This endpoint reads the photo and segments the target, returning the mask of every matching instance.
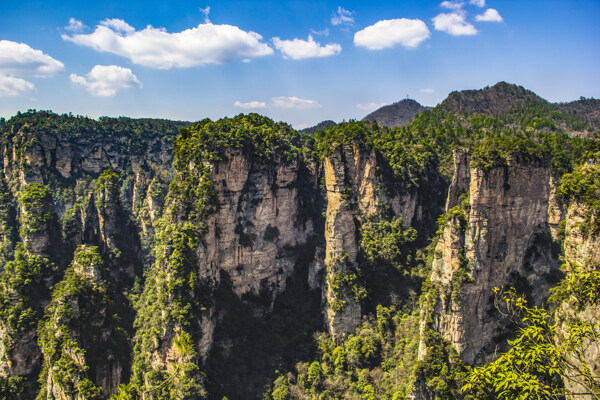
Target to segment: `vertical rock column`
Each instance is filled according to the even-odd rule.
[[[552,251],[553,243],[548,219],[549,199],[551,191],[551,170],[545,163],[520,160],[517,153],[508,159],[507,166],[493,168],[487,171],[461,165],[469,160],[462,154],[455,154],[457,164],[448,202],[449,207],[455,205],[459,196],[458,189],[468,173],[470,180],[469,194],[470,204],[462,211],[467,224],[462,230],[455,216],[450,215],[436,248],[431,280],[438,283],[439,297],[433,311],[433,325],[443,336],[453,344],[464,362],[474,364],[489,361],[497,350],[501,350],[511,330],[508,320],[500,315],[495,307],[493,291],[495,287],[512,286],[526,295],[533,305],[541,306],[546,297],[559,263]]]
[[[357,261],[359,250],[359,236],[360,222],[368,215],[375,212],[378,203],[377,184],[375,175],[376,161],[373,154],[366,154],[356,146],[338,146],[331,155],[325,158],[324,164],[327,204],[325,228],[326,252],[325,256],[327,283],[325,290],[327,322],[330,333],[336,341],[351,333],[361,321],[360,295],[356,291],[360,284],[357,280],[360,271]]]

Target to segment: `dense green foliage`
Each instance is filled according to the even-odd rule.
[[[564,204],[576,202],[583,207],[583,211],[585,215],[585,223],[582,227],[583,232],[590,234],[596,234],[600,233],[600,165],[595,165],[599,160],[592,160],[593,166],[584,166],[575,170],[573,173],[564,175],[561,179],[561,184],[558,190],[558,196]]]
[[[529,307],[523,297],[517,296],[512,287],[501,294],[502,300],[506,303],[507,313],[519,326],[516,339],[508,341],[511,347],[509,351],[500,355],[497,360],[471,371],[462,390],[480,399],[562,399],[567,395],[590,395],[595,399],[600,398],[600,377],[592,373],[591,366],[585,355],[598,351],[598,339],[600,332],[600,325],[597,320],[591,321],[576,317],[566,320],[556,319],[543,308]],[[576,272],[558,286],[558,292],[568,296],[570,301],[577,304],[577,310],[583,310],[587,306],[599,304],[600,270],[592,272]],[[564,384],[565,379],[582,386],[583,390],[577,393],[565,391]]]
[[[135,322],[136,334],[134,352],[132,383],[139,394],[148,391],[148,398],[178,398],[178,393],[185,392],[187,396],[202,393],[204,389],[197,364],[193,362],[196,358],[195,353],[188,352],[180,354],[178,363],[182,365],[177,367],[177,379],[170,379],[171,373],[168,366],[160,367],[153,366],[151,361],[154,353],[164,346],[173,346],[164,332],[180,332],[180,335],[193,335],[195,341],[200,335],[199,327],[194,322],[197,316],[201,315],[205,309],[207,292],[195,273],[196,257],[196,248],[198,244],[198,232],[196,227],[188,223],[182,224],[169,224],[162,227],[157,240],[155,268],[151,269],[146,278],[145,290],[133,299],[137,313]],[[189,361],[183,361],[183,357],[188,357]]]
[[[96,378],[88,373],[90,367],[102,362],[106,363],[109,357],[126,363],[128,335],[121,327],[117,317],[111,313],[111,292],[107,282],[102,277],[106,273],[101,255],[96,247],[81,246],[76,250],[72,266],[66,271],[64,279],[56,285],[52,293],[52,300],[46,311],[46,317],[39,329],[39,342],[44,358],[43,367],[40,377],[41,390],[37,399],[47,399],[48,381],[52,382],[52,388],[68,395],[89,399],[99,398],[101,390],[91,381]],[[105,326],[111,327],[109,332],[104,332]]]
[[[270,397],[275,400],[288,398],[301,399],[404,399],[410,392],[419,341],[418,329],[418,316],[403,314],[392,308],[378,306],[376,315],[358,327],[355,334],[349,336],[342,344],[336,345],[327,335],[322,335],[317,338],[319,358],[311,363],[299,363],[296,367],[296,374],[282,375],[275,381]]]
[[[166,143],[172,142],[177,136],[179,129],[190,124],[186,122],[155,119],[135,119],[124,117],[115,118],[101,117],[97,120],[83,116],[68,114],[59,115],[49,111],[28,110],[24,113],[19,113],[10,119],[1,127],[3,136],[19,140],[15,135],[18,131],[25,133],[33,133],[38,136],[49,134],[55,136],[66,134],[72,140],[83,139],[91,141],[109,141],[113,138],[126,137],[125,141],[112,141],[112,145],[115,150],[132,154],[142,154],[148,146],[149,139],[159,138]]]
[[[23,189],[20,199],[20,203],[23,211],[21,214],[21,235],[44,232],[48,223],[52,217],[52,195],[50,190],[47,186],[37,183],[31,183]]]
[[[0,321],[12,337],[17,338],[31,330],[35,330],[43,312],[41,305],[42,301],[48,293],[48,288],[44,287],[44,281],[51,278],[57,271],[57,267],[47,259],[40,256],[29,255],[18,245],[14,259],[5,264],[4,269],[0,274]],[[5,350],[10,351],[11,343],[3,342]]]
[[[12,258],[17,234],[16,229],[16,220],[17,216],[16,209],[16,202],[11,192],[9,191],[8,186],[4,178],[0,176],[0,265],[3,265]]]
[[[197,122],[182,130],[174,145],[175,163],[176,170],[181,171],[188,168],[188,162],[198,166],[207,161],[212,162],[222,159],[227,149],[240,149],[246,154],[254,156],[263,163],[284,162],[294,160],[299,154],[301,142],[300,135],[288,125],[274,122],[268,118],[256,114],[240,115],[233,118],[224,118],[214,122],[208,119]]]
[[[406,264],[408,256],[407,247],[416,240],[417,232],[413,227],[406,227],[402,218],[393,216],[389,222],[380,216],[374,215],[367,218],[367,222],[362,225],[361,230],[361,245],[363,249],[366,260],[371,264],[376,265],[384,263],[390,265],[402,265]]]

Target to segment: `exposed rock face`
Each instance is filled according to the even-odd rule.
[[[38,372],[41,363],[42,355],[37,344],[37,334],[35,330],[30,330],[21,335],[16,335],[4,327],[0,327],[0,376],[4,377],[11,376],[31,376],[35,380],[34,374]]]
[[[550,168],[542,163],[528,163],[513,157],[508,160],[508,166],[484,171],[462,165],[461,161],[469,163],[464,154],[458,152],[455,156],[458,161],[451,191],[448,200],[448,207],[452,207],[458,198],[457,190],[470,174],[470,205],[466,210],[466,225],[462,230],[456,217],[449,220],[436,247],[431,280],[442,284],[442,293],[433,316],[434,328],[453,344],[463,360],[470,364],[478,364],[490,360],[510,333],[509,322],[498,313],[494,306],[493,287],[514,286],[521,293],[525,293],[531,304],[541,306],[548,294],[548,290],[556,278],[558,265],[557,255],[553,253],[549,219],[549,201],[552,188]]]
[[[355,221],[356,212],[350,204],[354,192],[361,193],[361,189],[372,193],[374,181],[369,182],[369,178],[374,178],[374,159],[363,158],[358,148],[339,146],[331,156],[325,159],[324,170],[327,195],[327,210],[325,226],[326,253],[325,260],[327,270],[328,284],[326,290],[327,307],[326,309],[330,334],[337,340],[352,332],[360,322],[361,316],[361,308],[359,299],[344,291],[335,291],[331,282],[337,274],[348,275],[350,268],[358,269],[356,264],[359,248],[357,233],[359,227]],[[375,198],[371,196],[371,202],[361,197],[357,198],[357,203],[364,206],[375,208]],[[358,171],[365,172],[365,181],[361,175],[356,175]],[[341,306],[336,309],[332,305],[339,302]]]
[[[396,215],[401,216],[408,226],[420,218],[418,196],[414,191],[390,197],[384,191],[379,189],[384,179],[377,173],[379,165],[375,154],[361,150],[357,144],[352,146],[337,146],[331,155],[324,159],[324,175],[327,194],[327,207],[325,227],[325,263],[327,267],[326,310],[330,334],[337,340],[342,339],[345,335],[352,333],[361,320],[361,308],[359,299],[352,293],[336,290],[334,281],[348,277],[359,268],[357,260],[360,249],[360,228],[367,216],[375,214],[382,205],[390,205]]]
[[[445,209],[446,212],[458,205],[460,196],[464,194],[469,194],[471,182],[470,157],[468,152],[465,150],[455,150],[453,155],[454,161],[454,172],[451,184],[448,190],[448,194]]]
[[[263,292],[268,294],[269,302],[266,309],[270,309],[275,297],[284,290],[286,280],[294,271],[294,266],[300,251],[314,235],[314,221],[309,218],[310,212],[300,195],[299,160],[273,167],[261,165],[259,161],[251,159],[240,150],[229,150],[224,160],[215,164],[212,173],[217,203],[216,212],[209,216],[207,223],[209,229],[204,238],[205,244],[198,268],[199,272],[212,279],[219,281],[219,270],[226,272],[231,280],[235,293],[240,297],[249,295],[260,296]]]
[[[171,143],[156,137],[144,142],[144,152],[138,157],[133,157],[124,150],[121,144],[129,139],[125,134],[119,138],[105,138],[100,135],[95,135],[91,144],[89,135],[83,134],[74,138],[72,134],[65,132],[42,134],[32,131],[27,124],[13,128],[19,128],[13,139],[4,142],[4,171],[6,176],[11,172],[19,172],[23,184],[34,182],[47,181],[52,173],[57,172],[63,178],[69,178],[78,177],[85,173],[98,174],[104,170],[109,169],[122,170],[130,166],[136,172],[143,163],[152,163],[169,166],[173,159]]]
[[[252,303],[257,316],[271,310],[276,297],[285,290],[287,279],[293,275],[299,258],[307,258],[306,252],[314,254],[308,258],[315,258],[315,222],[313,218],[312,199],[303,197],[301,185],[313,186],[315,182],[307,179],[305,167],[297,160],[273,166],[266,166],[239,150],[228,150],[223,160],[212,165],[211,181],[213,181],[216,200],[216,211],[209,216],[207,222],[208,229],[199,252],[197,271],[200,277],[216,283],[220,282],[223,272],[231,284],[231,288],[239,298]],[[205,359],[212,346],[212,337],[216,324],[214,310],[203,317],[201,325],[203,334],[200,354]]]

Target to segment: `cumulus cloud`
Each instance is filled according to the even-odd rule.
[[[114,65],[105,66],[101,65],[95,65],[92,69],[85,77],[74,74],[70,74],[70,80],[74,83],[82,86],[93,95],[106,97],[113,96],[120,90],[135,87],[142,87],[142,85],[129,68],[125,68]]]
[[[420,92],[423,93],[432,94],[430,93],[435,93],[435,89],[429,88],[424,88],[426,89],[421,89]]]
[[[253,109],[266,108],[266,104],[265,102],[257,101],[244,102],[236,101],[234,104],[235,107],[238,107],[244,109]]]
[[[355,21],[351,11],[347,10],[340,6],[338,6],[338,10],[331,17],[331,24],[335,26],[340,25],[353,25]]]
[[[426,25],[422,20],[401,18],[401,19],[382,20],[355,33],[354,40],[354,45],[365,47],[371,50],[378,50],[392,47],[397,44],[399,44],[407,48],[417,48],[422,42],[430,37],[430,32]]]
[[[443,31],[455,36],[468,35],[476,35],[478,32],[473,25],[465,20],[465,13],[442,13],[433,18],[432,19],[436,30]]]
[[[48,77],[64,70],[64,64],[45,54],[41,50],[36,50],[24,43],[20,43],[4,40],[0,40],[0,73],[5,74],[24,76],[43,77]]]
[[[469,3],[477,6],[481,8],[485,7],[485,0],[470,0]]]
[[[504,20],[503,19],[500,15],[496,9],[489,8],[482,14],[476,16],[474,20],[481,22],[501,22]]]
[[[311,100],[301,99],[297,97],[274,97],[271,102],[271,107],[275,108],[290,109],[311,109],[320,108],[321,106],[317,100]]]
[[[371,103],[357,104],[356,106],[358,109],[366,111],[369,111],[378,109],[386,105],[388,103],[381,103],[369,102]]]
[[[464,6],[464,2],[460,1],[442,1],[444,2],[440,3],[440,7],[449,9],[454,10],[460,10]]]
[[[6,75],[0,74],[0,97],[12,97],[26,94],[34,90],[35,86],[31,83],[23,79]]]
[[[75,32],[81,31],[84,27],[83,23],[81,21],[74,19],[76,18],[71,17],[69,20],[69,25],[65,26],[64,29]]]
[[[309,35],[307,40],[300,39],[296,38],[292,40],[282,40],[277,37],[272,38],[273,42],[276,49],[282,53],[284,58],[297,60],[309,58],[324,57],[335,55],[341,53],[341,45],[336,43],[330,43],[322,47],[319,43],[314,41],[313,37]]]
[[[145,29],[137,31],[123,20],[115,19],[107,19],[99,24],[91,34],[84,34],[62,35],[63,39],[80,45],[89,47],[97,51],[116,54],[124,57],[136,64],[158,69],[183,68],[215,64],[236,60],[247,60],[257,57],[273,54],[273,49],[261,41],[263,37],[257,33],[244,31],[235,26],[227,25],[217,25],[210,23],[199,24],[197,27],[174,33],[169,33],[163,28],[155,28],[149,25]]]

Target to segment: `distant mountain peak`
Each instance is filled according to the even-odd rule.
[[[363,121],[376,121],[379,125],[394,128],[403,126],[407,124],[417,115],[430,108],[430,107],[423,106],[415,100],[407,98],[389,105],[384,106],[374,111],[363,118]]]
[[[306,128],[299,130],[300,133],[313,135],[311,134],[313,134],[320,130],[325,130],[337,124],[334,121],[330,120],[325,120],[311,127]]]
[[[512,107],[524,104],[533,101],[544,103],[548,103],[547,101],[531,91],[526,89],[522,86],[501,81],[492,86],[488,86],[477,90],[469,90],[455,91],[451,92],[445,100],[440,104],[440,108],[445,111],[453,111],[487,115],[493,115],[508,112]]]

